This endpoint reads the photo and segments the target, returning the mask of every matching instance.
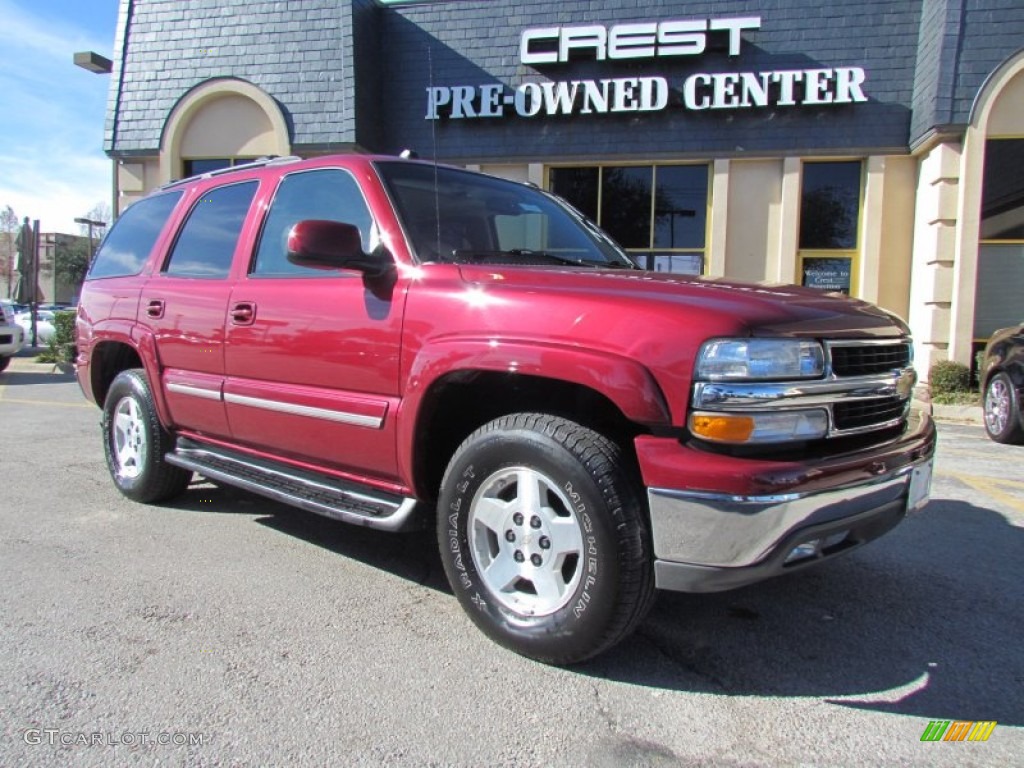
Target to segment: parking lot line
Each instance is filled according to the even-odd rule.
[[[980,492],[1020,512],[1024,512],[1024,500],[1020,493],[1007,492],[1006,488],[1011,488],[1019,491],[1024,489],[1024,482],[1006,479],[997,479],[959,473],[945,472],[943,474],[958,480]]]
[[[84,402],[80,403],[66,402],[47,400],[38,400],[19,398],[10,398],[4,397],[3,387],[0,387],[0,404],[7,404],[34,405],[63,407],[82,408],[94,408],[93,404]]]

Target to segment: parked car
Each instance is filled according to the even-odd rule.
[[[0,372],[7,368],[11,358],[23,347],[25,337],[24,332],[20,325],[16,323],[13,311],[13,304],[8,300],[0,300]]]
[[[1015,326],[997,331],[990,339],[986,346],[981,366],[982,390],[984,394],[984,420],[987,433],[994,440],[1001,443],[1024,444],[1024,416],[1021,409],[1021,397],[1024,392],[1024,322]]]
[[[55,333],[54,318],[54,312],[49,310],[37,310],[36,316],[37,320],[36,325],[37,333],[36,338],[38,344],[46,344]],[[27,311],[16,314],[16,322],[24,331],[25,339],[31,342],[31,326],[32,318],[31,311]]]
[[[434,524],[448,582],[472,621],[494,640],[535,659],[560,664],[588,659],[628,635],[641,621],[657,588],[695,592],[731,589],[830,560],[884,534],[927,502],[936,432],[928,414],[912,408],[911,338],[904,322],[872,304],[795,286],[767,286],[643,271],[594,224],[552,195],[528,185],[449,167],[379,156],[271,159],[172,183],[126,209],[103,241],[82,290],[77,325],[77,375],[85,395],[102,409],[103,444],[112,481],[125,497],[159,503],[184,492],[195,473],[347,522],[389,531]]]

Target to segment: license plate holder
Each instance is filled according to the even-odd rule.
[[[918,512],[925,507],[930,499],[933,470],[933,459],[915,466],[912,470],[908,490],[907,514]]]

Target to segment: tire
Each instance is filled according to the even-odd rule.
[[[1021,425],[1021,414],[1018,394],[1009,376],[1002,371],[989,378],[986,388],[983,407],[985,427],[989,436],[996,442],[1011,444],[1024,444],[1024,429]]]
[[[3,372],[7,368],[11,358],[4,356],[0,356],[0,372]]]
[[[654,596],[652,553],[645,513],[621,449],[600,434],[564,418],[543,414],[520,413],[496,419],[471,434],[456,451],[442,481],[438,506],[438,539],[446,575],[461,605],[483,632],[500,644],[520,654],[546,663],[562,665],[580,662],[601,653],[630,634],[645,616]]]
[[[147,503],[166,501],[183,493],[191,479],[192,473],[169,464],[163,458],[173,445],[173,439],[159,422],[149,385],[142,370],[131,369],[121,372],[112,382],[104,403],[102,425],[106,461],[113,481],[122,494],[136,501]]]

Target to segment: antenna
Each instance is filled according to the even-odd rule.
[[[437,122],[440,116],[436,114],[431,122],[432,159],[434,178],[434,191],[436,238],[436,246],[435,250],[439,259],[441,255],[441,231],[437,156]],[[433,94],[434,82],[434,76],[432,54],[432,50],[429,43],[427,43],[428,73],[428,84]]]

